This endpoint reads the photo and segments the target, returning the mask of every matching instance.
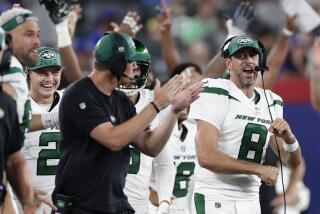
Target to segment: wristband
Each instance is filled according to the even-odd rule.
[[[286,28],[283,28],[282,31],[283,35],[288,36],[286,37],[290,37],[294,35],[294,32],[291,31]]]
[[[170,202],[167,200],[161,200],[159,203],[159,205],[163,203],[167,203],[170,207]]]
[[[28,198],[28,199],[22,201],[22,205],[23,207],[26,206],[30,205],[31,206],[36,206],[37,207],[41,204],[35,199]]]
[[[227,39],[235,36],[243,35],[244,33],[244,31],[233,25],[233,21],[234,20],[230,19],[226,21],[226,25],[228,34]]]
[[[160,111],[160,110],[156,104],[155,104],[153,101],[149,103],[153,106],[157,113],[161,112]]]
[[[69,46],[73,43],[72,42],[68,27],[68,18],[65,19],[65,20],[60,23],[56,25],[55,25],[57,36],[57,42],[58,48],[62,48],[68,46]]]
[[[59,116],[58,112],[49,112],[41,114],[41,120],[42,124],[45,129],[50,128],[55,128],[59,127]]]
[[[297,140],[292,144],[290,144],[284,143],[283,145],[283,149],[288,152],[293,152],[297,150],[299,146],[299,144]]]

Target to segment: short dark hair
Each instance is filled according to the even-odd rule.
[[[99,62],[95,60],[94,60],[94,68],[97,70],[105,70],[109,69],[108,64],[109,63],[102,62],[104,63],[100,62]]]

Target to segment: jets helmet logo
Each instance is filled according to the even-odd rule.
[[[57,56],[56,55],[53,51],[49,50],[46,50],[42,51],[39,55],[39,57],[45,60],[48,60],[53,59]]]
[[[240,38],[237,42],[237,43],[242,44],[249,44],[253,43],[253,40],[251,38],[247,37],[242,37],[244,38]]]

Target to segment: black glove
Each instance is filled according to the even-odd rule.
[[[79,3],[79,0],[39,0],[40,4],[44,4],[46,8],[49,13],[49,15],[54,24],[57,24],[61,22],[66,18],[69,13],[73,8],[74,5]]]
[[[247,29],[250,23],[253,19],[255,15],[253,6],[248,2],[241,2],[239,6],[237,8],[232,19],[233,19],[233,25],[238,28],[245,32]]]

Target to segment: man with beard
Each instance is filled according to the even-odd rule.
[[[220,79],[204,79],[204,90],[197,101],[191,105],[190,118],[194,118],[197,123],[196,149],[199,166],[195,171],[195,182],[194,199],[192,213],[210,213],[214,212],[233,213],[260,213],[259,190],[262,179],[269,185],[275,185],[278,173],[278,168],[267,165],[262,165],[268,143],[276,154],[281,156],[283,163],[292,167],[297,167],[301,160],[301,150],[298,143],[287,122],[283,119],[283,103],[281,97],[270,91],[254,87],[258,72],[266,68],[265,63],[265,53],[263,45],[256,39],[248,35],[240,35],[227,40],[222,48],[225,64],[230,72],[230,80]],[[276,151],[278,145],[280,154]]]

